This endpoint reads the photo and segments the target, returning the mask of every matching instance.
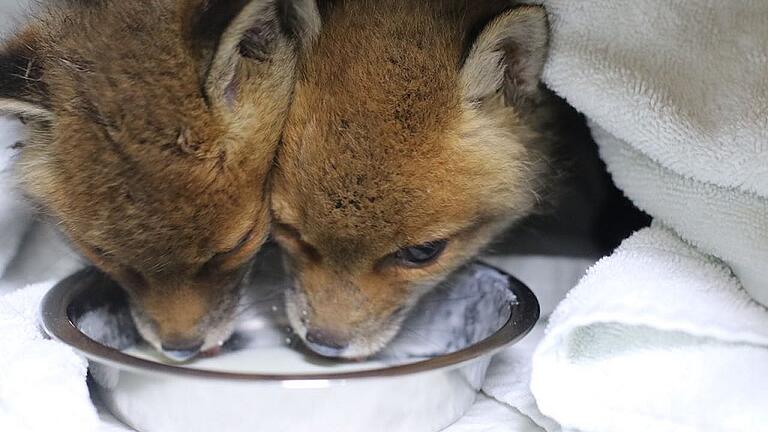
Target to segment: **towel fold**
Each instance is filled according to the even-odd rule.
[[[542,413],[539,408],[530,389],[530,385],[532,373],[532,354],[541,341],[544,334],[544,323],[540,323],[527,337],[518,344],[498,354],[492,361],[486,376],[486,380],[482,389],[485,394],[525,415],[531,423],[536,425],[538,431],[555,432],[560,432],[560,425]]]
[[[616,183],[632,197],[635,203],[645,209],[703,251],[717,256],[727,263],[753,298],[768,306],[768,198],[758,195],[703,182],[686,177],[655,162],[634,147],[612,136],[595,123],[591,127],[596,140],[600,143],[600,151],[610,170]]]
[[[592,432],[751,431],[763,430],[768,422],[768,323],[768,311],[751,299],[729,269],[721,262],[700,252],[684,242],[669,229],[657,225],[638,233],[624,243],[614,255],[599,262],[567,297],[550,319],[549,331],[534,356],[532,390],[542,412],[558,421],[563,427]]]
[[[452,426],[444,430],[444,432],[541,432],[541,429],[514,408],[511,407],[485,395],[481,394],[472,408],[465,416]]]

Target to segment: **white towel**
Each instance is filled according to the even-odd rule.
[[[592,120],[594,134],[613,179],[636,204],[703,251],[721,258],[730,266],[753,297],[768,306],[768,128],[768,2],[763,0],[707,1],[630,0],[547,0],[553,29],[550,59],[543,75],[547,84]]]
[[[568,296],[551,318],[548,333],[534,356],[532,389],[542,412],[557,420],[563,427],[592,432],[704,431],[752,432],[766,429],[768,416],[768,311],[750,298],[729,269],[718,260],[704,255],[683,241],[671,230],[656,226],[638,233],[624,243],[614,255],[599,262]]]
[[[472,409],[461,419],[453,425],[443,432],[541,432],[540,428],[517,410],[511,407],[485,395],[481,394]]]
[[[0,298],[0,432],[94,432],[100,423],[97,414],[90,399],[85,379],[88,363],[70,348],[60,343],[45,339],[38,326],[39,302],[53,282],[26,288]]]
[[[482,389],[485,394],[525,415],[539,431],[554,432],[560,431],[560,425],[541,412],[530,389],[530,385],[532,374],[532,356],[544,333],[544,323],[539,323],[533,332],[517,345],[507,349],[495,357],[490,366]]]
[[[558,308],[533,362],[532,385],[540,410],[565,427],[591,432],[664,431],[750,431],[767,429],[768,411],[768,312],[749,298],[768,306],[768,2],[761,0],[712,1],[624,0],[547,0],[553,30],[551,51],[544,75],[545,83],[588,117],[602,156],[617,185],[640,207],[656,218],[656,226],[629,239],[616,254],[597,265]]]
[[[638,204],[701,249],[724,260],[739,278],[742,284],[753,297],[764,305],[768,305],[768,198],[751,193],[707,183],[686,177],[653,161],[634,147],[610,135],[598,125],[592,124],[592,132],[601,145],[601,155],[608,165],[615,181]],[[766,106],[766,116],[768,116],[768,100]],[[768,140],[765,147],[768,153]],[[768,168],[768,160],[764,161]]]

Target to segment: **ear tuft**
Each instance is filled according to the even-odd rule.
[[[271,53],[271,49],[275,40],[278,36],[278,29],[269,22],[255,24],[245,32],[239,45],[238,49],[241,56],[261,62],[268,61]]]
[[[25,117],[32,117],[47,118],[51,116],[47,87],[43,79],[43,67],[36,53],[29,45],[17,40],[8,44],[3,51],[0,51],[0,112]]]
[[[321,19],[317,4],[317,0],[280,0],[279,4],[281,20],[284,27],[291,36],[304,48],[311,44],[316,39],[320,32],[321,28]]]
[[[239,65],[244,61],[267,64],[280,49],[291,49],[297,53],[319,33],[320,19],[315,0],[204,0],[192,17],[191,36],[193,52],[203,66],[202,79],[208,97],[231,104],[236,96],[238,81],[236,75]]]
[[[479,102],[501,93],[504,97],[507,105],[521,107],[538,94],[539,80],[547,57],[549,32],[546,10],[539,6],[521,6],[505,12],[489,23],[482,31],[473,45],[462,68],[461,76],[465,100]]]

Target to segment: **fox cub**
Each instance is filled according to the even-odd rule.
[[[405,316],[420,297],[478,253],[493,238],[512,223],[536,209],[550,168],[547,133],[540,128],[547,103],[539,82],[548,47],[548,20],[544,8],[483,0],[342,0],[321,2],[322,30],[311,50],[300,63],[299,77],[272,180],[272,203],[275,238],[286,252],[294,282],[287,295],[287,308],[293,328],[311,349],[326,356],[357,358],[379,352],[397,333]]]
[[[21,146],[17,168],[22,187],[39,209],[57,225],[83,255],[127,289],[138,329],[146,340],[174,360],[187,360],[201,351],[214,348],[228,338],[238,299],[238,285],[251,260],[269,234],[270,216],[266,180],[273,161],[293,91],[298,52],[319,31],[319,16],[314,0],[131,0],[64,0],[51,2],[0,49],[0,111],[23,118],[30,127],[29,138]]]

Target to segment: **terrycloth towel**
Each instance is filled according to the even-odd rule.
[[[531,386],[541,411],[555,419],[565,428],[592,432],[705,431],[752,432],[768,429],[768,311],[749,297],[728,267],[718,260],[703,254],[683,241],[669,229],[655,226],[638,233],[622,245],[614,255],[599,262],[568,296],[551,318],[548,333],[535,355]]]
[[[53,283],[43,283],[0,297],[0,432],[84,432],[95,431],[99,424],[97,413],[90,399],[85,379],[88,363],[67,346],[44,338],[38,326],[40,300]]]
[[[728,264],[754,298],[768,306],[768,2],[761,0],[714,1],[622,0],[546,0],[553,30],[550,58],[544,73],[544,82],[592,120],[593,132],[614,180],[636,204],[706,253],[719,257]]]
[[[536,431],[557,432],[561,430],[559,424],[542,413],[530,389],[532,374],[532,354],[541,341],[544,333],[544,323],[539,323],[533,332],[518,344],[505,350],[494,358],[490,366],[482,389],[484,393],[498,402],[516,410],[528,418],[532,424],[536,425]],[[529,429],[525,429],[513,432],[527,432]]]
[[[608,165],[615,181],[638,205],[675,230],[678,234],[709,254],[715,255],[724,260],[738,277],[746,290],[759,302],[768,306],[768,197],[708,183],[686,177],[655,162],[634,147],[612,136],[599,126],[593,123],[592,128],[595,137],[601,145],[601,154]],[[763,162],[768,169],[768,158],[763,157]],[[768,100],[765,115],[768,117]],[[768,155],[768,139],[765,144]]]
[[[617,185],[641,208],[656,218],[656,226],[629,239],[614,255],[593,268],[553,315],[549,329],[533,360],[532,388],[540,409],[565,427],[589,432],[666,431],[751,431],[768,429],[768,312],[749,297],[768,306],[768,2],[761,0],[712,1],[624,0],[547,0],[552,26],[551,54],[544,75],[545,83],[588,117],[602,156]]]

